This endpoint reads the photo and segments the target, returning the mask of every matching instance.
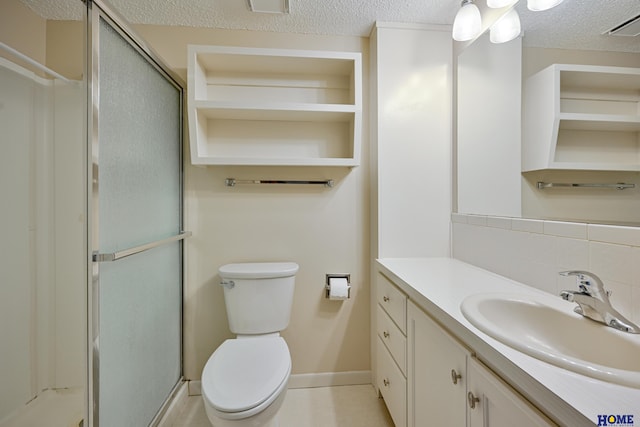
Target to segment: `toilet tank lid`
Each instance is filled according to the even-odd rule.
[[[284,277],[289,277],[295,275],[299,268],[298,264],[291,262],[267,262],[265,263],[238,263],[226,264],[219,268],[219,273],[221,277],[226,278],[249,279],[260,279]]]

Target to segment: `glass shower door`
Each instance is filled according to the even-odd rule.
[[[93,119],[93,221],[92,235],[94,254],[93,272],[94,324],[93,386],[94,422],[101,427],[137,427],[149,425],[181,378],[182,236],[181,132],[182,90],[98,10],[93,10],[93,44],[98,46],[98,55],[94,57],[93,105],[98,107]]]

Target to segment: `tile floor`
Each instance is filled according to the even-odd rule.
[[[356,385],[346,386],[293,389],[288,390],[280,414],[280,427],[394,427],[383,400],[379,399],[372,385]],[[211,427],[206,416],[201,396],[189,396],[179,416],[173,427]]]

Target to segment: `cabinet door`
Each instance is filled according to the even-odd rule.
[[[467,400],[468,427],[531,427],[552,426],[556,425],[547,418],[509,386],[478,361],[470,357],[468,361],[467,372],[468,387]]]
[[[382,342],[378,337],[377,352],[377,385],[380,393],[383,397],[386,405],[393,420],[395,427],[406,427],[406,419],[407,409],[406,405],[407,385],[407,381]]]
[[[465,407],[466,363],[467,351],[460,345],[414,304],[410,302],[408,306],[408,408],[408,427],[437,426],[464,427],[466,420]]]

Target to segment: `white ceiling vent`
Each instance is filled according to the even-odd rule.
[[[290,12],[289,5],[289,0],[248,0],[249,9],[253,12],[264,13],[287,14]]]
[[[609,30],[605,32],[606,35],[621,36],[636,36],[640,35],[640,15],[638,15],[625,21]]]

